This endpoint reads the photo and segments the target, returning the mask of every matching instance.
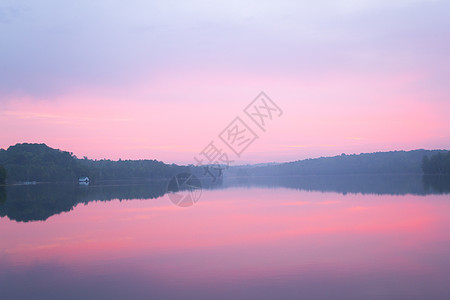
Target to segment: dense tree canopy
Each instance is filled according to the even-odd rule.
[[[274,165],[238,167],[232,168],[228,174],[236,173],[236,175],[244,174],[249,175],[263,176],[278,175],[332,175],[355,174],[410,174],[414,173],[418,174],[422,173],[421,166],[423,155],[432,155],[443,151],[435,150],[414,150],[412,151],[396,151],[356,154],[348,155],[344,154],[337,156],[302,160]]]
[[[117,161],[105,160],[94,160],[85,159],[81,160],[78,160],[78,171],[81,176],[88,176],[97,180],[107,180],[130,179],[141,179],[145,178],[149,179],[164,178],[168,178],[178,173],[188,171],[189,167],[180,166],[173,164],[169,165],[156,160],[121,160]]]
[[[178,173],[191,171],[196,172],[200,175],[204,174],[202,168],[193,171],[193,167],[168,164],[155,160],[123,160],[115,161],[103,159],[103,160],[78,159],[71,153],[51,148],[43,144],[19,144],[10,147],[6,150],[0,149],[0,165],[4,166],[8,175],[8,182],[29,181],[51,182],[60,181],[76,181],[78,177],[86,176],[93,180],[148,179],[169,178]],[[416,150],[412,151],[397,151],[347,155],[343,154],[339,156],[304,160],[280,164],[260,166],[234,167],[225,170],[230,175],[320,175],[343,174],[380,174],[403,173],[422,173],[421,166],[425,173],[449,173],[450,167],[450,154],[442,151]],[[0,183],[4,176],[0,167]]]
[[[448,153],[439,153],[435,154],[430,157],[426,156],[423,157],[422,166],[423,172],[426,174],[450,174],[450,152],[446,152]]]
[[[177,173],[189,170],[189,167],[184,167],[173,164],[169,165],[159,161],[153,160],[121,160],[117,161],[103,160],[78,159],[71,153],[51,148],[44,144],[28,144],[24,143],[9,147],[7,150],[0,150],[0,164],[4,165],[8,173],[8,180],[12,182],[25,181],[53,182],[58,181],[76,181],[78,177],[87,176],[92,180],[142,179],[159,178],[167,178],[172,176]]]
[[[0,184],[4,184],[6,180],[7,174],[6,170],[1,164],[0,167]]]
[[[0,164],[4,165],[8,173],[8,180],[13,182],[16,181],[61,181],[72,180],[76,177],[77,165],[75,158],[70,153],[51,148],[43,144],[17,144],[0,153]]]

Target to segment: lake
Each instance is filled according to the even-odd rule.
[[[351,176],[268,178],[229,178],[213,184],[204,184],[199,201],[191,207],[177,207],[166,193],[167,181],[118,182],[96,183],[86,186],[75,184],[45,184],[0,187],[0,299],[245,299],[450,299],[450,199],[448,179],[425,178],[417,175],[400,176]]]

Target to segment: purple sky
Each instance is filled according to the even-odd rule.
[[[213,1],[76,1],[72,2],[3,0],[0,5],[0,148],[20,142],[44,142],[51,146],[94,158],[153,158],[182,163],[194,163],[192,158],[222,131],[261,91],[265,91],[283,110],[283,116],[273,121],[241,158],[239,162],[282,161],[336,154],[423,148],[450,148],[450,86],[448,82],[450,70],[450,2],[426,0],[402,1]]]

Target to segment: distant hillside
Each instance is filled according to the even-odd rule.
[[[300,160],[298,161],[269,166],[247,166],[230,168],[226,175],[235,175],[240,176],[244,175],[257,176],[282,175],[326,175],[349,174],[395,174],[406,173],[410,174],[415,173],[422,173],[422,162],[424,157],[428,157],[438,153],[445,152],[444,150],[424,150],[382,152],[347,155],[343,154],[339,156]]]
[[[429,157],[425,156],[422,163],[422,168],[425,174],[450,174],[450,152],[444,153],[439,152],[439,153],[433,155]]]
[[[81,176],[87,176],[94,180],[140,179],[161,178],[168,178],[178,173],[189,170],[189,167],[178,166],[173,164],[169,165],[159,161],[153,160],[123,160],[118,161],[102,160],[78,159],[71,153],[51,148],[44,144],[32,144],[24,143],[11,146],[6,150],[0,148],[0,165],[4,166],[7,172],[7,182],[14,182],[32,181],[45,182],[53,182],[74,181]]]
[[[0,149],[0,164],[6,168],[8,181],[65,181],[75,179],[78,171],[76,159],[70,153],[51,148],[43,144],[16,144],[15,146],[11,146],[6,150]]]
[[[19,182],[28,181],[49,182],[76,181],[78,177],[87,176],[92,180],[150,179],[159,178],[169,178],[178,173],[191,171],[200,176],[205,173],[202,167],[197,168],[186,166],[171,165],[155,160],[121,160],[117,161],[105,160],[78,159],[71,153],[51,148],[44,144],[29,144],[25,143],[11,146],[6,150],[0,149],[0,166],[2,165],[6,168],[8,182]],[[224,175],[233,176],[310,175],[365,174],[417,174],[422,173],[422,165],[427,173],[437,173],[432,170],[440,166],[440,162],[446,162],[450,160],[450,154],[443,155],[439,154],[448,151],[440,150],[415,150],[411,151],[397,151],[347,155],[343,154],[335,157],[324,157],[279,164],[264,164],[245,166],[231,167],[225,171]]]

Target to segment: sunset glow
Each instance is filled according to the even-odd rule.
[[[266,133],[259,132],[260,137],[237,162],[256,162],[285,161],[326,155],[425,148],[450,149],[449,86],[444,79],[449,77],[449,19],[442,12],[450,9],[445,1],[369,1],[323,1],[315,3],[285,1],[269,3],[250,2],[226,6],[224,1],[215,7],[179,3],[173,7],[162,3],[113,4],[105,14],[103,4],[93,7],[89,1],[79,1],[79,5],[70,8],[30,3],[15,7],[12,0],[0,9],[0,34],[2,38],[0,80],[0,148],[24,142],[45,143],[52,147],[72,152],[79,157],[120,159],[154,159],[179,163],[193,163],[192,157],[199,152],[225,128],[263,90],[283,109],[283,116],[271,123]],[[32,31],[40,31],[39,40],[32,38]],[[94,17],[88,11],[104,13]],[[79,19],[74,19],[72,12],[79,12]],[[121,38],[122,44],[117,44],[116,35]],[[47,13],[58,17],[46,18]]]
[[[172,270],[182,264],[190,265],[189,254],[194,251],[203,253],[203,260],[210,261],[208,266],[194,266],[203,278],[219,272],[223,275],[234,270],[228,270],[227,262],[213,261],[214,249],[226,248],[229,255],[238,255],[240,270],[246,265],[245,272],[255,273],[261,260],[265,260],[265,267],[280,272],[288,272],[299,268],[308,261],[323,260],[334,266],[343,264],[376,268],[376,262],[371,262],[368,258],[382,251],[383,259],[403,267],[415,265],[414,261],[402,256],[403,261],[398,261],[399,257],[387,249],[402,249],[406,251],[421,252],[429,240],[446,239],[444,232],[429,233],[437,228],[445,228],[449,223],[435,205],[427,204],[422,196],[386,196],[381,203],[376,196],[365,196],[362,205],[358,195],[342,195],[329,193],[270,190],[254,190],[250,192],[240,189],[231,189],[217,193],[205,192],[203,200],[195,209],[180,209],[170,203],[167,196],[153,200],[100,202],[77,206],[73,212],[51,217],[48,221],[37,224],[12,223],[2,219],[0,224],[9,243],[2,246],[5,264],[29,264],[44,263],[50,259],[64,265],[97,264],[106,259],[110,261],[150,255],[154,258],[177,254],[185,259],[153,262],[154,268]],[[430,196],[427,201],[441,201],[441,209],[448,210],[444,196]],[[316,253],[315,247],[334,249],[333,255]],[[291,205],[302,199],[309,200],[298,207]],[[266,253],[258,253],[258,249],[265,249]],[[403,238],[399,240],[394,237],[401,234]],[[239,197],[244,191],[247,198]],[[274,196],[281,199],[274,203]],[[38,236],[34,232],[46,233]],[[234,253],[238,248],[244,251]],[[355,250],[354,244],[361,245]],[[357,258],[357,253],[365,253]],[[103,257],[106,250],[109,256]]]
[[[446,0],[146,0],[110,1],[0,0],[0,300],[33,299],[196,299],[450,299],[450,234],[450,26],[450,1]]]

